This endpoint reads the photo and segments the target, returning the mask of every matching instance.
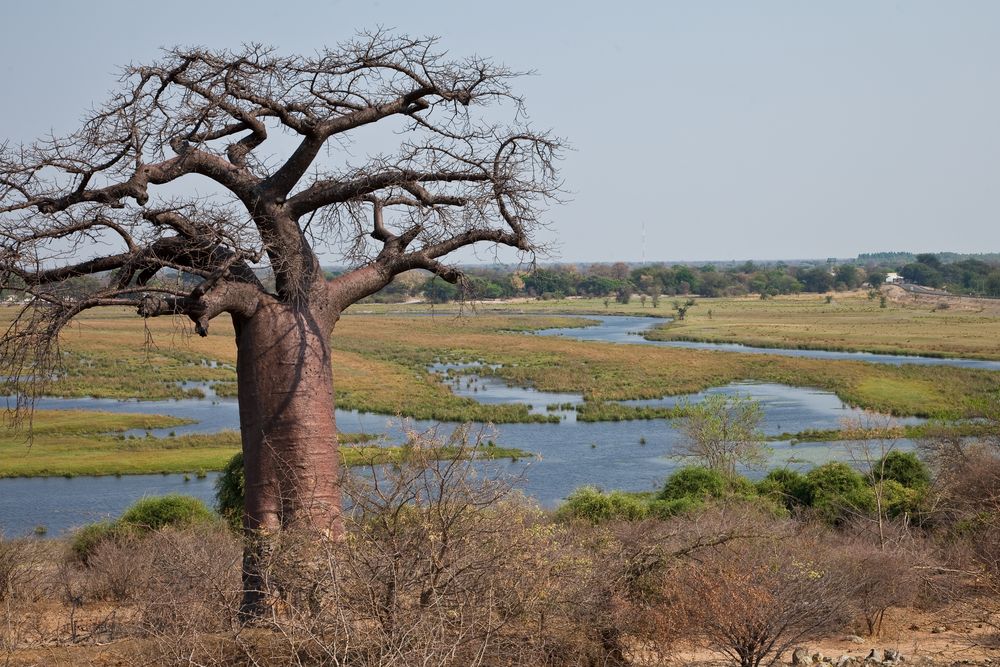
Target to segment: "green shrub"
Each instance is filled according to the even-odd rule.
[[[881,479],[894,481],[909,489],[920,489],[925,488],[929,485],[931,477],[927,466],[912,452],[891,451],[882,458],[874,469],[877,475],[881,475]]]
[[[871,513],[875,508],[875,498],[874,493],[861,474],[846,464],[838,462],[831,462],[810,470],[806,476],[812,499],[812,505],[827,522],[834,524],[841,523],[853,513]]]
[[[625,520],[637,520],[645,518],[650,514],[649,501],[639,495],[616,491],[605,493],[593,486],[585,486],[575,490],[557,510],[556,514],[558,519],[581,519],[595,524],[612,519]]]
[[[117,522],[104,521],[84,526],[75,532],[71,540],[70,544],[73,555],[80,561],[86,564],[89,558],[95,551],[99,544],[109,540],[118,540],[124,532]]]
[[[669,477],[659,495],[661,500],[676,500],[688,498],[701,499],[710,498],[720,498],[726,493],[728,485],[721,473],[702,466],[688,466],[678,470]]]
[[[905,516],[913,517],[922,513],[924,497],[923,489],[908,488],[896,480],[886,479],[879,483],[883,504],[883,510],[887,516],[894,518]]]
[[[689,496],[670,500],[656,499],[651,500],[648,504],[648,508],[649,516],[661,519],[665,519],[700,509],[705,505],[703,501]]]
[[[216,482],[216,508],[219,513],[235,531],[239,531],[242,526],[242,518],[244,506],[245,478],[242,452],[234,455],[226,465],[221,475]]]
[[[786,469],[776,469],[769,472],[757,485],[757,490],[760,495],[769,497],[781,503],[790,510],[798,506],[810,506],[813,501],[811,487],[806,477],[797,471]]]
[[[71,541],[71,548],[74,556],[85,564],[99,544],[109,540],[120,541],[132,536],[140,536],[168,526],[181,527],[214,521],[216,517],[202,501],[196,498],[175,494],[141,499],[128,508],[124,514],[116,521],[112,522],[105,521],[84,526],[75,533]]]
[[[758,497],[756,485],[749,479],[741,475],[726,479],[726,494],[750,499]]]
[[[120,518],[118,524],[140,532],[152,532],[167,526],[179,527],[211,522],[216,518],[211,510],[199,499],[178,494],[169,494],[164,496],[144,498],[133,504]]]

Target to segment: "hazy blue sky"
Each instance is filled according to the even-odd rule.
[[[272,44],[287,52],[308,52],[350,37],[355,30],[384,25],[412,34],[436,34],[456,57],[478,53],[539,74],[521,82],[534,125],[553,129],[574,145],[562,169],[573,201],[550,212],[563,261],[641,259],[641,226],[646,223],[646,260],[742,259],[847,256],[878,250],[1000,251],[1000,2],[707,2],[558,2],[512,0],[490,3],[417,1],[345,2],[5,2],[0,30],[0,137],[25,142],[46,131],[71,131],[86,108],[101,102],[116,80],[116,66],[155,59],[159,47],[182,44],[232,48],[250,40]]]

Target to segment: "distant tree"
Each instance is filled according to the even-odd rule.
[[[900,271],[900,274],[907,280],[916,284],[935,288],[940,287],[943,283],[942,275],[934,266],[920,262],[905,265]]]
[[[424,286],[423,292],[426,299],[432,303],[446,303],[459,297],[459,289],[458,287],[435,276],[427,281]]]
[[[594,296],[606,296],[614,293],[622,286],[622,282],[613,278],[599,275],[591,275],[582,279],[577,286],[578,291],[583,294]]]
[[[679,301],[673,301],[672,305],[673,309],[677,314],[677,320],[684,320],[687,312],[696,302],[692,299],[688,299],[686,302],[682,303]]]
[[[612,277],[623,282],[629,278],[629,268],[627,264],[622,262],[617,262],[612,265],[611,269]]]
[[[679,456],[693,458],[709,468],[729,477],[736,477],[738,465],[753,468],[761,467],[766,461],[767,452],[760,426],[764,414],[759,402],[747,396],[727,396],[714,393],[698,403],[688,403],[683,406],[685,416],[681,419],[680,430],[684,437],[678,451]]]
[[[575,282],[570,272],[539,269],[523,277],[525,289],[535,296],[541,296],[547,294],[574,294],[576,290]]]
[[[1000,297],[1000,270],[995,270],[988,275],[985,282],[985,291],[987,295],[995,297]]]
[[[873,288],[877,289],[884,284],[887,277],[886,273],[877,271],[869,272],[867,276],[867,281],[871,286]]]
[[[833,286],[833,277],[825,267],[817,267],[802,271],[797,275],[799,281],[803,284],[806,291],[810,292],[821,293],[829,291]]]
[[[935,254],[929,253],[923,253],[917,255],[915,259],[917,263],[923,264],[934,269],[939,270],[942,268],[942,264],[939,258]]]
[[[843,264],[836,268],[834,279],[835,283],[843,289],[855,289],[860,286],[862,279],[861,274],[855,266],[851,264]]]
[[[658,283],[654,283],[649,287],[649,291],[653,308],[658,308],[660,300],[661,291],[661,287]]]

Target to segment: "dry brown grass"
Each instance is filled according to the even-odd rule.
[[[756,297],[700,299],[696,307],[690,309],[684,320],[671,323],[657,330],[651,337],[660,340],[687,340],[713,342],[740,343],[753,346],[860,351],[887,353],[1000,359],[1000,306],[996,302],[968,304],[963,300],[910,296],[895,287],[898,298],[888,301],[888,307],[881,309],[879,299],[869,299],[864,292],[835,294],[831,304],[817,294],[773,297],[764,301]],[[943,310],[940,303],[956,303]]]

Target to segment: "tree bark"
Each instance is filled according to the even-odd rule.
[[[258,616],[265,606],[265,571],[271,536],[288,527],[299,527],[337,538],[342,530],[339,485],[339,458],[329,342],[333,324],[307,307],[268,302],[252,316],[236,322],[238,352],[237,365],[240,419],[246,483],[244,525],[248,540],[244,558],[244,598],[241,613],[246,617]]]

